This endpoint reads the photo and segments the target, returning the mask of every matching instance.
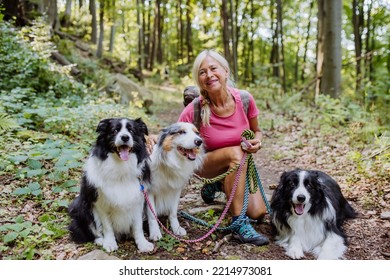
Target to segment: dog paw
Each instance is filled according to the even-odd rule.
[[[108,252],[110,252],[114,251],[118,249],[118,246],[115,240],[109,240],[105,239],[104,241],[103,239],[103,243],[102,245],[104,249]]]
[[[138,250],[143,253],[150,252],[154,250],[154,246],[153,243],[149,242],[146,240],[143,242],[141,242],[138,244],[137,245]]]
[[[185,236],[187,233],[185,229],[179,226],[176,230],[173,230],[174,234],[180,236]]]
[[[149,239],[153,241],[157,241],[161,239],[162,238],[162,234],[161,234],[160,230],[155,230],[157,231],[150,232],[149,237]]]
[[[286,251],[286,255],[293,259],[301,259],[304,255],[303,250],[300,248],[292,247],[294,248],[288,248]]]
[[[96,242],[94,243],[100,246],[103,246],[103,240],[105,240],[101,237],[97,238],[96,238],[94,242]]]

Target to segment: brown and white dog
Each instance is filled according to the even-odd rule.
[[[201,167],[204,155],[203,141],[199,135],[198,131],[192,123],[179,122],[173,124],[162,130],[159,136],[157,144],[154,145],[150,163],[151,175],[151,183],[147,187],[149,199],[154,210],[158,216],[167,214],[173,234],[180,236],[186,235],[186,230],[180,226],[177,216],[177,212],[181,193],[187,184],[194,171]],[[149,239],[156,241],[163,238],[157,221],[148,206],[147,211],[149,230]]]

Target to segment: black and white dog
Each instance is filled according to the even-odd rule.
[[[356,213],[344,197],[337,182],[328,175],[321,171],[305,170],[296,169],[292,171],[284,172],[281,177],[280,182],[271,199],[272,221],[276,228],[277,232],[276,240],[278,244],[285,248],[287,255],[293,259],[299,259],[303,257],[305,252],[312,252],[317,259],[341,259],[347,248],[346,237],[342,228],[343,223],[346,219],[356,217]]]
[[[93,241],[109,252],[118,249],[117,241],[120,237],[132,234],[139,251],[148,252],[154,250],[154,245],[146,240],[143,230],[144,197],[140,189],[140,177],[145,181],[150,180],[150,169],[147,162],[148,156],[145,137],[148,133],[146,124],[139,118],[134,120],[126,118],[111,118],[100,121],[97,128],[98,138],[86,163],[81,183],[80,195],[69,205],[69,214],[71,218],[69,229],[73,240],[78,243],[89,242]]]
[[[157,144],[154,145],[150,163],[151,173],[151,183],[148,187],[148,194],[152,207],[158,216],[167,214],[173,233],[179,236],[186,236],[186,230],[180,226],[177,216],[177,212],[181,193],[189,181],[195,170],[201,167],[204,155],[203,142],[196,128],[192,123],[179,122],[173,124],[162,130],[159,136]],[[148,206],[147,210],[149,229],[149,239],[155,241],[161,239],[162,235],[158,223]]]

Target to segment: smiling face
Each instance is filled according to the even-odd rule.
[[[220,64],[214,59],[210,56],[206,56],[199,68],[198,74],[198,78],[200,87],[208,92],[214,92],[226,88],[226,82],[229,74],[227,70]]]

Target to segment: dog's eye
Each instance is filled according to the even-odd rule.
[[[179,130],[173,134],[177,134],[182,135],[186,133],[186,131],[184,130]]]
[[[116,129],[112,132],[115,134],[116,134],[120,131],[117,129]]]
[[[127,125],[126,128],[130,133],[133,133],[134,131],[133,127],[131,125]]]
[[[305,186],[309,189],[315,189],[314,185],[310,183],[309,183]]]

